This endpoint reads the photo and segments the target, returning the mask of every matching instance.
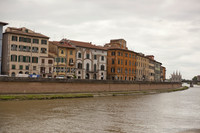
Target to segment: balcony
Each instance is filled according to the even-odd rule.
[[[74,65],[74,62],[70,62],[69,65],[72,66]]]

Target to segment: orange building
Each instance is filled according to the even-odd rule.
[[[127,51],[126,42],[124,39],[119,39],[117,40],[111,40],[110,43],[105,45],[105,48],[106,46],[108,50],[107,59],[107,78],[110,80],[125,80],[134,81],[136,78],[136,53],[132,51],[128,50]]]

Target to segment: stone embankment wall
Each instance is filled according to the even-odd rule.
[[[53,93],[51,94],[58,93],[78,93],[99,92],[104,92],[131,91],[153,90],[172,89],[179,88],[183,85],[180,83],[176,83],[156,82],[141,82],[121,81],[113,81],[93,80],[77,80],[57,79],[39,79],[21,78],[1,77],[0,78],[0,94],[46,94]]]

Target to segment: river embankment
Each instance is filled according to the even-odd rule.
[[[139,95],[147,95],[161,93],[166,93],[178,91],[182,91],[187,89],[190,88],[185,86],[183,87],[182,87],[174,89],[168,89],[156,90],[152,90],[134,91],[130,91],[112,92],[105,92],[87,93],[76,93],[58,94],[18,94],[4,95],[0,95],[0,100],[42,100],[59,99],[76,98],[87,98],[91,97],[114,96],[122,96]]]

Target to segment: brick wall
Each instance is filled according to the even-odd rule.
[[[67,93],[92,92],[96,92],[117,91],[126,91],[141,90],[145,90],[166,89],[172,89],[181,87],[181,83],[160,83],[140,82],[116,81],[86,80],[69,80],[63,79],[65,80],[53,79],[38,79],[18,78],[0,78],[0,94],[11,94],[36,93]]]

